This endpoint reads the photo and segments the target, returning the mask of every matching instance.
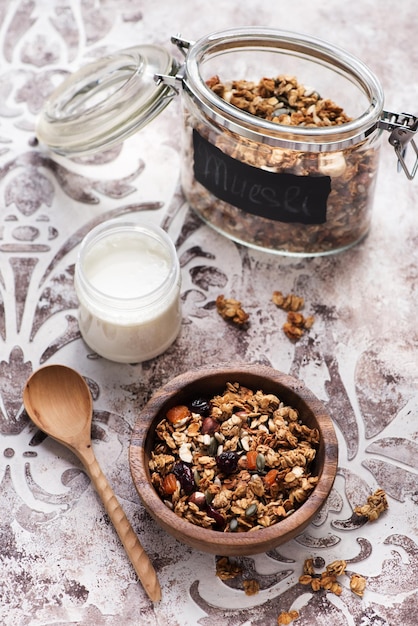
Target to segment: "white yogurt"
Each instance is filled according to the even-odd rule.
[[[166,233],[158,227],[127,222],[118,222],[112,220],[98,226],[89,233],[81,244],[75,271],[75,286],[79,302],[79,327],[84,341],[98,354],[113,361],[132,363],[150,359],[164,352],[177,337],[181,324],[180,285],[180,268],[174,245]]]

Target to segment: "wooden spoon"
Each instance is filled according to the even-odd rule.
[[[161,591],[156,573],[100,467],[95,457],[91,442],[92,400],[89,388],[81,375],[71,368],[61,365],[51,365],[40,368],[31,375],[26,384],[23,394],[23,402],[28,415],[39,429],[74,452],[83,464],[100,497],[139,578],[150,599],[155,602],[161,599]]]

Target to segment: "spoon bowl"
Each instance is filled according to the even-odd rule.
[[[151,600],[158,601],[162,596],[156,573],[100,467],[95,457],[91,440],[91,428],[93,404],[89,388],[82,376],[71,368],[61,365],[49,365],[39,369],[32,374],[26,383],[23,394],[23,400],[26,411],[36,426],[45,433],[71,450],[81,461],[97,491],[142,584]]]
[[[82,436],[84,444],[90,440],[93,405],[92,398],[86,382],[75,370],[61,365],[54,365],[41,368],[34,372],[27,382],[24,391],[23,398],[26,411],[36,426],[51,437],[68,447],[74,444],[78,447],[78,443]]]

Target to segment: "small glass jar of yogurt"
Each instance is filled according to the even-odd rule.
[[[94,228],[85,238],[80,247],[76,264],[74,284],[79,301],[79,328],[84,341],[99,355],[116,362],[137,363],[153,358],[164,352],[175,340],[181,328],[180,279],[180,267],[174,244],[165,231],[154,225],[114,220],[110,220]]]

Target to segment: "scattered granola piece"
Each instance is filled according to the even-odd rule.
[[[331,575],[339,576],[345,574],[347,564],[345,560],[337,560],[326,566],[326,571]]]
[[[278,621],[277,619],[278,626],[286,626],[299,617],[299,612],[296,610],[292,610],[288,612],[282,612],[278,617]]]
[[[303,328],[304,324],[304,317],[301,313],[292,311],[289,311],[287,315],[287,321],[292,325],[298,327]]]
[[[284,296],[281,291],[274,291],[273,293],[272,300],[276,306],[283,309],[287,311],[293,311],[295,312],[303,308],[304,304],[304,298],[291,293],[285,296]]]
[[[249,596],[258,594],[259,590],[259,582],[253,579],[250,580],[248,579],[243,581],[243,587],[246,595],[250,595]]]
[[[309,330],[313,325],[315,319],[314,316],[307,316],[309,317],[305,317],[304,320],[303,325],[304,329]]]
[[[336,581],[334,581],[331,586],[330,591],[335,595],[340,596],[342,593],[342,588],[341,584]]]
[[[217,560],[216,565],[216,575],[222,580],[227,580],[234,579],[242,573],[242,568],[234,562],[227,557],[222,557]]]
[[[309,559],[305,559],[303,569],[304,574],[306,575],[313,576],[314,572],[314,560],[311,558],[307,558]]]
[[[287,320],[283,327],[284,332],[289,339],[296,341],[300,339],[304,335],[305,330],[309,330],[312,326],[314,322],[314,317],[310,316],[306,318],[299,312],[289,311],[287,316]]]
[[[335,595],[340,596],[342,592],[342,586],[337,579],[338,577],[346,574],[346,568],[347,564],[345,560],[336,560],[326,566],[325,571],[317,574],[314,571],[313,559],[306,559],[303,568],[303,573],[299,578],[299,583],[303,585],[310,585],[314,592],[322,590],[331,592]],[[366,579],[358,574],[353,574],[350,579],[350,589],[359,596],[362,597],[366,586]]]
[[[310,584],[313,591],[316,592],[320,590],[322,588],[321,583],[321,579],[318,577],[313,577]]]
[[[366,517],[370,521],[376,521],[383,512],[388,509],[388,504],[385,493],[383,489],[378,489],[372,495],[368,497],[366,504],[361,506],[356,507],[354,511],[357,516],[361,517]]]
[[[363,597],[366,585],[366,579],[362,576],[358,574],[353,574],[350,579],[350,588],[352,592],[361,597]]]
[[[221,317],[227,321],[231,322],[239,326],[241,326],[247,323],[249,318],[249,314],[245,312],[241,305],[241,302],[235,299],[231,298],[225,298],[223,294],[222,294],[217,297],[216,302],[216,308]]]
[[[283,331],[290,340],[297,341],[303,336],[304,332],[312,327],[314,322],[314,317],[312,316],[305,317],[302,313],[298,312],[304,307],[304,298],[292,293],[285,296],[281,291],[274,291],[272,297],[273,303],[280,308],[288,312],[287,316],[287,320],[283,326]]]
[[[283,330],[286,335],[289,339],[293,341],[297,341],[302,337],[303,333],[303,328],[299,327],[288,322],[286,322],[283,326]]]

